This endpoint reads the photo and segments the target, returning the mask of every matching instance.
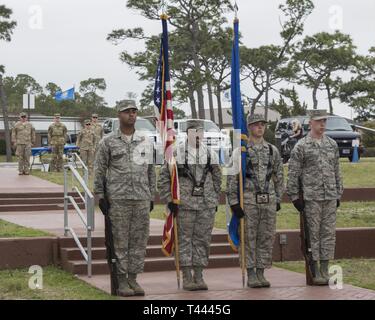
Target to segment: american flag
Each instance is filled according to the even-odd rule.
[[[154,92],[154,103],[158,112],[159,128],[164,147],[164,155],[170,171],[171,179],[171,196],[174,203],[178,204],[180,199],[179,187],[177,169],[176,163],[173,154],[173,144],[175,140],[174,121],[172,102],[172,98],[170,81],[169,66],[168,40],[167,18],[164,14],[161,18],[163,30],[161,42],[161,47],[156,76]],[[169,256],[173,253],[174,247],[174,222],[173,215],[166,206],[166,218],[163,231],[162,242],[162,250],[165,255]]]

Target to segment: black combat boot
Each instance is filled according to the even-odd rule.
[[[329,282],[329,271],[328,273],[329,260],[321,260],[320,263],[320,270],[321,276],[327,281],[327,285]]]
[[[313,285],[320,286],[327,285],[328,283],[322,276],[319,269],[318,262],[319,261],[314,261],[313,264],[314,262],[315,277],[313,277]]]
[[[133,289],[131,289],[129,285],[127,276],[124,274],[120,274],[122,275],[118,275],[118,278],[119,286],[117,294],[120,296],[127,297],[136,295]]]

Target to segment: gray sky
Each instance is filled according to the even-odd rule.
[[[125,0],[4,0],[0,2],[13,10],[13,17],[18,23],[11,43],[0,42],[0,64],[6,65],[6,75],[16,76],[19,72],[31,75],[43,86],[50,81],[57,83],[64,90],[74,85],[78,88],[80,81],[92,77],[104,77],[107,83],[107,88],[104,95],[110,106],[125,96],[126,92],[132,91],[140,96],[147,83],[139,82],[135,73],[119,61],[119,53],[127,46],[128,50],[135,51],[142,48],[139,42],[131,42],[118,46],[113,45],[105,40],[107,35],[111,30],[124,27],[129,28],[142,26],[147,34],[158,34],[162,26],[159,21],[148,21],[135,12],[127,9]],[[330,32],[337,28],[351,35],[360,53],[365,54],[371,46],[375,46],[374,32],[375,28],[375,0],[315,0],[315,10],[306,22],[305,34],[312,34],[322,31]],[[278,4],[284,1],[274,0],[260,1],[238,0],[240,24],[240,30],[243,36],[243,43],[251,47],[280,42],[280,32]],[[350,117],[350,109],[335,101],[335,113]],[[311,106],[312,102],[310,91],[299,87],[297,89],[303,99]],[[248,83],[243,83],[242,92],[251,96],[253,91]],[[328,105],[324,92],[319,98],[319,107],[324,108]],[[228,20],[232,21],[233,15],[228,13]]]

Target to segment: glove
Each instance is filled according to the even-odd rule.
[[[239,219],[243,218],[245,214],[244,213],[243,209],[241,208],[240,204],[236,204],[236,205],[231,206],[232,211],[235,216]]]
[[[299,198],[299,199],[293,201],[293,204],[296,209],[300,212],[304,210],[305,204],[303,200]]]
[[[336,206],[337,208],[340,207],[340,201],[341,200],[337,199],[337,205]]]
[[[152,212],[154,208],[154,201],[150,201],[150,212]]]
[[[281,206],[279,202],[277,202],[276,206],[276,210],[277,212],[281,210]]]
[[[169,210],[173,213],[174,217],[177,217],[178,213],[178,205],[172,202],[169,202],[168,205]]]
[[[109,206],[110,208],[108,200],[104,198],[100,198],[102,199],[99,199],[99,207],[103,214],[104,215],[106,216],[107,215],[109,211]]]

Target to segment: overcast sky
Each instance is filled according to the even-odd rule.
[[[128,50],[135,51],[143,47],[137,42],[116,46],[106,41],[106,36],[111,30],[121,28],[144,27],[146,34],[155,34],[160,32],[161,27],[160,22],[146,20],[136,12],[126,9],[126,0],[0,0],[5,5],[13,10],[13,17],[18,23],[11,43],[0,42],[0,64],[6,65],[6,76],[15,76],[20,73],[25,73],[34,77],[42,86],[51,81],[66,89],[74,85],[78,88],[80,81],[92,77],[104,77],[108,85],[104,95],[111,107],[116,101],[125,98],[126,92],[135,92],[140,96],[147,84],[137,80],[137,74],[119,61],[120,51],[128,45]],[[375,0],[315,0],[315,10],[306,22],[305,35],[323,31],[331,32],[338,28],[352,36],[359,52],[365,54],[371,46],[375,46],[374,32],[375,28]],[[240,24],[240,30],[243,36],[242,42],[249,47],[271,44],[280,43],[280,30],[278,5],[284,1],[276,0],[256,1],[250,0],[238,0]],[[350,109],[335,101],[335,112],[341,115],[351,117]],[[311,107],[312,101],[310,91],[302,88],[298,88],[300,95]],[[327,108],[326,96],[322,92],[318,107]],[[251,96],[251,88],[249,84],[244,83],[241,88],[244,93]],[[228,20],[232,21],[233,15],[228,13]]]

